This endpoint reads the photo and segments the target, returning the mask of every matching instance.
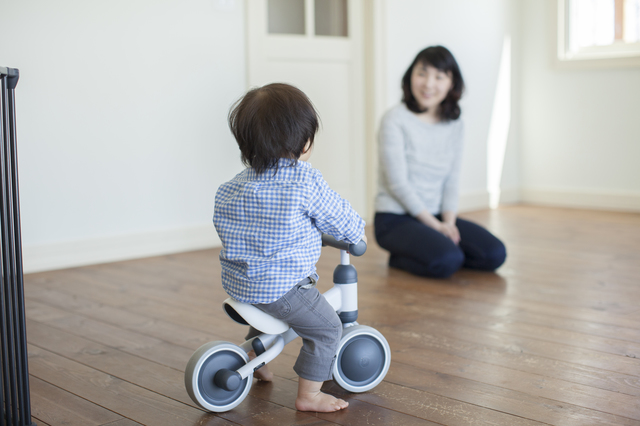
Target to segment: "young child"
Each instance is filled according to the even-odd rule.
[[[302,339],[303,345],[293,369],[300,377],[295,407],[301,411],[331,412],[346,408],[347,402],[321,392],[322,382],[331,379],[338,344],[342,335],[342,324],[337,314],[315,286],[317,277],[315,265],[321,253],[321,234],[326,233],[350,243],[358,243],[364,237],[364,222],[348,203],[329,187],[318,170],[312,168],[307,161],[311,155],[314,137],[318,130],[318,118],[312,103],[301,90],[286,84],[271,84],[250,91],[233,106],[229,115],[229,124],[239,146],[243,163],[248,167],[232,180],[220,186],[215,197],[214,223],[223,245],[220,255],[223,287],[231,297],[254,306],[289,324]],[[266,366],[255,372],[258,378],[269,381],[272,376]],[[251,329],[247,339],[259,333]]]

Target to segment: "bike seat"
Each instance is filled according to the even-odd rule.
[[[283,321],[279,320],[264,312],[252,305],[247,303],[240,302],[232,298],[228,298],[223,303],[223,307],[228,316],[236,322],[245,325],[250,325],[265,334],[280,334],[286,331],[290,328],[288,324]]]

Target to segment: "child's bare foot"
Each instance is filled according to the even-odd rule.
[[[297,410],[302,411],[325,412],[334,412],[346,408],[349,404],[344,400],[333,397],[333,396],[319,391],[319,392],[314,395],[303,396],[299,395],[296,400],[295,405]]]
[[[268,365],[264,365],[264,366],[254,372],[254,377],[262,381],[271,382],[273,379],[273,373],[269,370]],[[250,351],[248,355],[251,361],[252,360],[257,357],[256,356],[254,351]]]
[[[327,412],[334,412],[346,408],[349,404],[344,400],[336,398],[331,395],[324,393],[320,391],[323,382],[316,382],[300,378],[297,398],[295,404],[297,410],[302,411]]]

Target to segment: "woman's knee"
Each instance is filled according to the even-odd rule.
[[[505,262],[506,258],[506,247],[502,242],[498,241],[499,244],[495,244],[487,254],[485,268],[492,271],[498,268]]]
[[[392,254],[389,261],[390,266],[407,271],[416,275],[432,278],[448,278],[461,268],[465,259],[463,252],[456,247],[450,250],[444,251],[437,256],[426,259],[416,259]]]
[[[456,247],[456,249],[445,252],[438,258],[433,260],[430,265],[431,276],[438,278],[448,278],[461,268],[465,261],[465,257],[462,251]]]

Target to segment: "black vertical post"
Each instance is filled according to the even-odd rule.
[[[0,420],[0,426],[33,426],[31,416],[25,317],[19,198],[16,121],[15,116],[15,90],[19,77],[18,69],[0,67],[0,158],[0,228],[1,232],[0,251],[0,302],[2,309],[0,316],[1,348],[0,353],[2,385],[0,389],[2,400],[2,416]]]

